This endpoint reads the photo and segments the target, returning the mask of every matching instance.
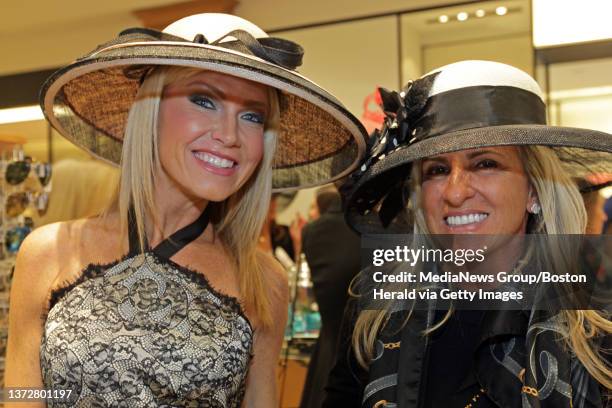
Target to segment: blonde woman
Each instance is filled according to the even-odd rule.
[[[101,214],[111,204],[115,197],[119,180],[119,173],[118,168],[97,160],[63,159],[53,164],[53,188],[49,195],[49,205],[44,215],[34,218],[34,225],[41,226],[60,221],[72,220]]]
[[[529,75],[508,65],[485,61],[462,61],[436,70],[411,84],[402,94],[384,93],[385,111],[393,112],[371,150],[372,154],[347,186],[347,220],[357,228],[370,233],[377,226],[393,232],[415,233],[412,248],[434,248],[445,235],[470,245],[469,237],[488,237],[484,269],[525,274],[529,265],[547,265],[561,271],[577,258],[576,247],[567,236],[555,238],[556,234],[585,234],[586,212],[573,176],[594,171],[610,172],[612,136],[597,131],[545,126],[545,107],[538,85]],[[356,303],[347,311],[343,339],[328,385],[325,407],[338,406],[389,407],[555,407],[603,407],[605,390],[612,387],[612,375],[605,350],[612,326],[606,315],[596,310],[558,310],[524,302],[511,307],[481,310],[457,301],[440,308],[433,299],[420,308],[417,302],[392,300],[378,308],[360,309]],[[431,266],[435,272],[450,266],[439,261],[421,261],[414,270]],[[467,293],[497,285],[462,283],[456,285]],[[539,250],[528,245],[528,234],[546,234]],[[356,296],[369,296],[368,290],[361,290],[368,277],[364,272],[355,285]],[[478,271],[484,267],[473,261],[452,271]],[[407,203],[407,214],[400,216]]]
[[[48,120],[67,138],[102,159],[122,165],[118,202],[101,217],[54,224],[34,231],[24,243],[17,260],[10,309],[6,386],[54,390],[45,398],[48,406],[125,406],[272,407],[276,404],[275,371],[286,320],[288,291],[284,272],[275,261],[257,250],[257,240],[267,212],[271,190],[323,183],[341,176],[355,166],[364,148],[363,128],[332,96],[295,72],[303,54],[299,45],[268,36],[250,22],[230,15],[204,14],[183,18],[161,32],[147,29],[131,29],[55,74],[42,87],[42,105]]]

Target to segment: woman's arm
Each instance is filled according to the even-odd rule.
[[[269,293],[272,316],[272,326],[265,330],[256,328],[254,339],[254,354],[247,378],[247,386],[243,407],[267,407],[274,408],[278,406],[276,371],[283,340],[284,332],[287,321],[287,315],[289,296],[288,282],[285,271],[279,263],[269,255],[264,262],[267,269],[267,284],[270,289]]]
[[[17,256],[10,294],[9,326],[5,372],[5,388],[33,387],[38,388],[43,388],[40,364],[39,350],[43,327],[41,317],[46,306],[47,295],[57,274],[58,268],[54,261],[58,257],[53,253],[56,240],[57,224],[36,229],[24,240]],[[43,402],[25,403],[21,402],[4,405],[8,408],[43,407],[47,405]]]

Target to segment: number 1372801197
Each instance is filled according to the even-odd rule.
[[[51,399],[60,401],[62,400],[67,401],[72,393],[72,389],[51,389],[29,388],[6,388],[0,390],[1,397],[0,401],[10,402],[23,401],[43,401]]]

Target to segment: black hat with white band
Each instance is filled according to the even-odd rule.
[[[583,178],[593,174],[612,174],[612,134],[593,130],[546,125],[546,108],[540,88],[534,79],[523,71],[508,65],[489,61],[463,61],[442,67],[410,83],[400,93],[381,90],[386,118],[383,127],[370,138],[367,156],[342,188],[347,222],[359,232],[404,232],[411,221],[398,217],[407,202],[407,183],[413,161],[446,153],[489,146],[520,145],[542,145],[552,147],[572,177]]]

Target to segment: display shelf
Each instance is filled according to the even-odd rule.
[[[4,367],[8,329],[9,297],[16,255],[21,243],[34,226],[30,217],[30,211],[40,211],[42,200],[46,206],[51,186],[49,182],[51,170],[48,164],[35,161],[25,156],[23,147],[27,139],[20,135],[0,134],[0,303],[0,389],[4,383]]]

